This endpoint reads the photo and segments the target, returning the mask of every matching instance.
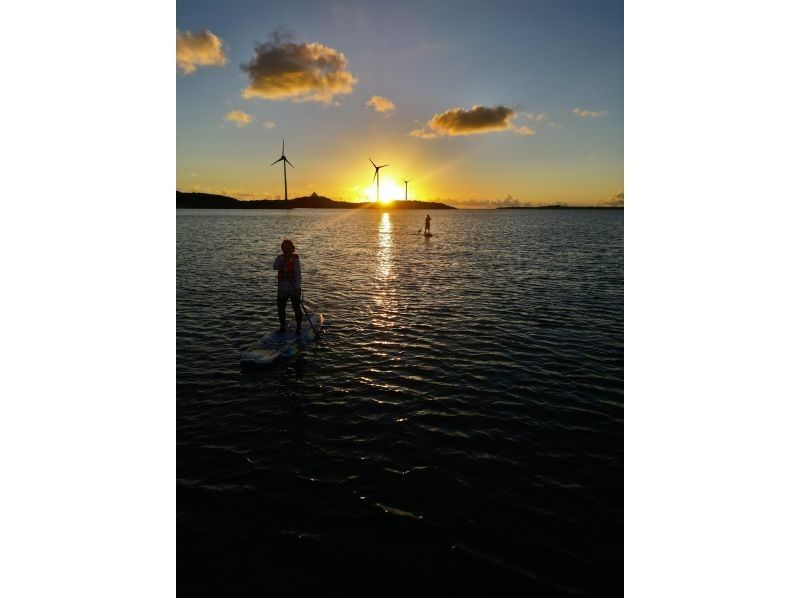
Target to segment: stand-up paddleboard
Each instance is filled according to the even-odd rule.
[[[430,237],[434,235],[433,234],[429,232],[428,232],[424,233],[425,238],[426,237]]]
[[[255,366],[265,366],[288,359],[296,355],[315,340],[315,333],[311,326],[312,322],[318,334],[322,330],[323,316],[308,310],[308,317],[304,318],[299,336],[294,334],[295,322],[288,323],[286,333],[277,332],[264,336],[258,341],[243,351],[241,358],[242,367]]]

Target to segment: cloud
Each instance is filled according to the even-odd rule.
[[[335,95],[350,94],[358,79],[346,69],[347,60],[342,52],[318,43],[295,43],[287,39],[291,35],[281,31],[273,33],[273,41],[256,46],[255,55],[248,63],[241,65],[241,70],[249,76],[250,83],[242,92],[242,97],[246,99],[258,98],[270,100],[292,100],[298,102],[314,101],[329,104],[333,102]]]
[[[224,118],[227,121],[235,123],[237,127],[243,127],[252,122],[253,118],[252,116],[242,111],[235,110],[227,113]]]
[[[428,123],[429,127],[437,133],[445,135],[465,135],[507,130],[511,128],[511,121],[515,114],[512,109],[504,106],[488,107],[476,105],[470,109],[454,108],[433,116]]]
[[[539,114],[528,112],[520,112],[520,115],[534,122],[545,122],[548,118],[546,114]]]
[[[438,133],[431,132],[423,128],[419,128],[421,129],[417,129],[410,131],[409,135],[420,138],[425,139],[435,139],[439,137]]]
[[[624,207],[624,192],[619,192],[604,202],[602,204],[612,206],[619,207]]]
[[[222,40],[208,30],[195,33],[190,31],[182,32],[178,29],[176,43],[176,56],[177,68],[185,75],[195,72],[198,66],[222,66],[228,62],[222,47]]]
[[[366,102],[365,106],[372,106],[376,112],[381,113],[388,113],[394,111],[396,108],[395,104],[392,101],[385,97],[377,95],[373,95],[370,100]]]
[[[574,108],[572,113],[582,118],[589,117],[596,118],[608,115],[606,111],[591,111],[579,108]]]
[[[539,113],[520,111],[519,115],[535,123],[541,124],[553,128],[563,128],[561,124],[550,120],[548,115],[544,113]],[[521,134],[530,134],[525,132],[526,127],[518,127],[517,132]],[[599,115],[602,113],[594,113]]]
[[[518,127],[512,122],[517,115],[513,109],[501,105],[490,107],[476,105],[469,109],[453,108],[433,116],[423,128],[416,129],[410,132],[411,136],[427,139],[449,136],[480,134],[498,131],[512,131],[524,135],[532,135],[536,132],[528,127]]]
[[[513,197],[511,194],[507,194],[505,198],[501,199],[454,199],[442,200],[447,204],[455,206],[459,206],[469,208],[482,208],[515,207],[529,207],[535,205],[529,201],[522,201]]]
[[[522,203],[517,199],[513,198],[512,194],[507,194],[505,198],[501,200],[490,202],[492,205],[501,206],[519,207]]]
[[[276,127],[276,123],[271,121],[266,121],[262,124],[268,129],[271,129]]]

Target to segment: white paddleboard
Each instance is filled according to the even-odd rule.
[[[311,326],[311,322],[319,334],[322,328],[323,320],[323,315],[309,311],[310,320],[304,316],[300,334],[295,336],[295,322],[287,323],[287,332],[283,333],[276,332],[265,336],[242,352],[241,359],[242,366],[264,366],[288,359],[298,354],[304,348],[315,340],[315,335]]]

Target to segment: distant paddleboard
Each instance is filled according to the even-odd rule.
[[[283,333],[276,332],[265,336],[241,353],[241,367],[266,366],[289,359],[297,354],[315,340],[315,336],[308,318],[304,318],[299,336],[294,334],[295,325],[292,321],[287,327],[287,332]],[[323,315],[309,311],[309,316],[317,332],[321,332],[323,321]]]
[[[427,237],[431,237],[434,235],[431,233],[427,232],[423,234],[425,235],[423,236]]]

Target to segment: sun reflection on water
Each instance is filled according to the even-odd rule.
[[[392,265],[391,263],[393,239],[392,232],[393,227],[390,214],[389,212],[384,212],[381,217],[378,230],[378,237],[377,241],[378,247],[377,264],[378,278],[383,281],[388,280],[392,272]]]
[[[377,231],[377,253],[375,263],[375,281],[373,293],[373,299],[376,309],[374,313],[373,324],[377,327],[382,328],[391,327],[396,317],[397,305],[393,262],[394,244],[394,228],[390,212],[383,212],[380,218]]]

